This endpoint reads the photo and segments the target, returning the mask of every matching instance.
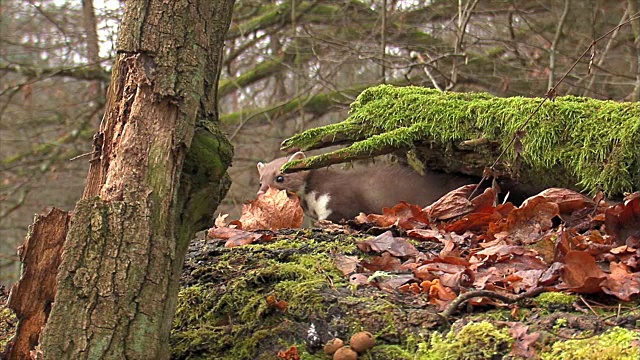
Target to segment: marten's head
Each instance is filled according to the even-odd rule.
[[[280,169],[284,164],[288,162],[305,158],[305,154],[302,152],[297,152],[289,157],[284,157],[276,159],[266,164],[259,162],[257,165],[260,177],[260,187],[257,195],[263,194],[268,190],[269,186],[279,190],[285,190],[297,193],[304,190],[306,178],[308,171],[303,171],[287,174],[282,173]]]

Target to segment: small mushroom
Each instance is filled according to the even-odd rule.
[[[375,345],[375,340],[372,334],[366,331],[362,331],[355,334],[351,337],[350,341],[350,345],[352,349],[359,353],[361,353],[370,349]]]
[[[335,338],[330,340],[325,344],[323,349],[326,354],[328,355],[332,355],[339,349],[344,346],[344,341],[339,338]]]
[[[343,346],[336,351],[333,356],[333,360],[357,360],[358,356],[358,354],[348,346]]]

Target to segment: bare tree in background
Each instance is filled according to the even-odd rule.
[[[522,0],[503,2],[479,1],[419,1],[407,3],[395,0],[353,1],[289,1],[261,2],[237,1],[231,26],[226,36],[220,88],[221,128],[229,135],[237,151],[230,172],[234,183],[220,210],[237,214],[241,202],[255,195],[257,183],[254,163],[279,156],[278,143],[294,131],[344,119],[349,104],[363,88],[385,82],[398,85],[411,84],[460,91],[485,91],[501,96],[543,96],[548,89],[549,81],[563,74],[592,40],[638,14],[637,0],[623,2],[547,0],[534,2]],[[41,5],[10,0],[4,1],[0,35],[0,131],[3,141],[0,150],[2,178],[0,204],[0,236],[10,240],[0,264],[14,264],[13,250],[24,234],[31,214],[56,203],[70,208],[82,189],[80,174],[86,171],[86,157],[69,162],[70,158],[91,152],[92,137],[105,105],[99,87],[106,88],[110,70],[103,61],[97,68],[89,47],[92,36],[85,13],[89,0],[75,6],[44,0]],[[591,68],[589,58],[581,62],[560,87],[560,93],[616,100],[637,99],[639,89],[638,18],[596,46]],[[96,25],[103,56],[108,58],[112,26],[118,16],[111,11],[96,9]]]

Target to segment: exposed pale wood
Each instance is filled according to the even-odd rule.
[[[41,331],[47,320],[56,291],[56,277],[61,259],[63,244],[67,233],[70,216],[67,212],[54,208],[47,215],[37,215],[24,244],[20,246],[19,253],[23,268],[21,279],[12,287],[7,306],[15,312],[19,320],[15,336],[12,341],[7,347],[3,358],[10,359],[30,359],[30,353],[38,343]]]

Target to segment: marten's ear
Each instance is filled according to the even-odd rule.
[[[260,173],[263,169],[264,169],[265,165],[264,163],[260,162],[257,163],[257,168]]]
[[[304,159],[306,157],[304,153],[301,151],[299,151],[295,153],[289,158],[288,162],[292,162],[291,161]]]

